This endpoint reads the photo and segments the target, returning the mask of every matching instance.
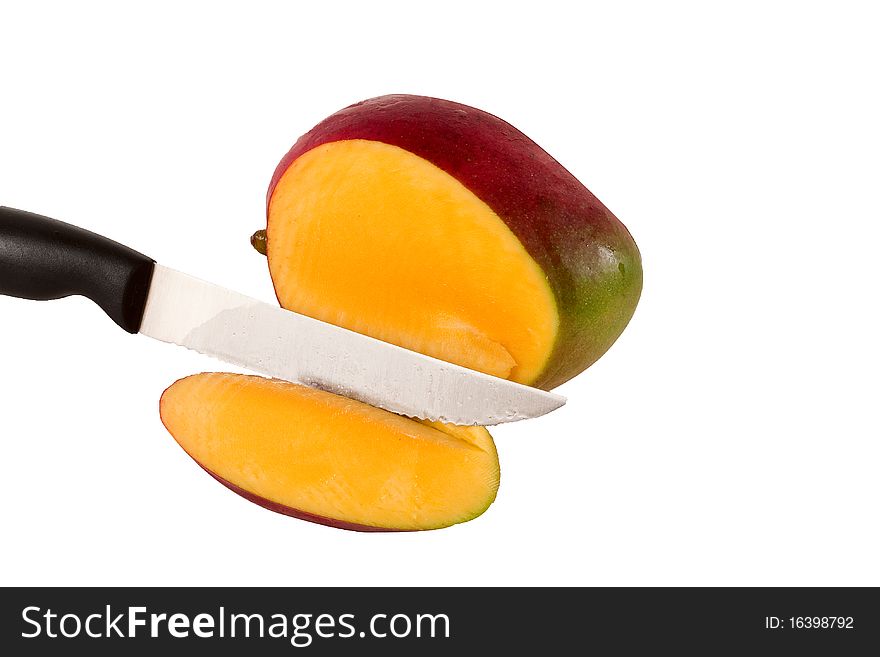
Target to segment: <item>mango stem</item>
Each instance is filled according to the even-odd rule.
[[[265,256],[267,255],[267,234],[265,228],[257,231],[250,237],[250,243],[256,251]]]

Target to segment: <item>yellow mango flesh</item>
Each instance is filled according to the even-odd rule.
[[[559,325],[556,303],[545,274],[498,215],[456,179],[428,161],[398,147],[374,141],[353,139],[322,144],[298,157],[281,177],[269,201],[268,248],[270,271],[282,306],[404,347],[490,374],[528,384],[540,374],[552,352]]]
[[[211,474],[290,515],[309,515],[336,527],[411,530],[441,528],[479,516],[494,500],[499,482],[498,457],[490,434],[482,427],[458,427],[411,420],[337,395],[276,380],[233,374],[207,373],[185,378],[170,386],[161,399],[161,421],[185,451]]]

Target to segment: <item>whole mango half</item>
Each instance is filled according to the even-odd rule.
[[[255,246],[266,252],[276,293],[283,307],[460,365],[548,390],[588,368],[615,342],[634,313],[643,285],[640,253],[628,230],[587,188],[532,140],[497,116],[455,102],[422,96],[388,95],[360,102],[333,114],[300,138],[278,165],[267,193],[267,229],[255,235]]]

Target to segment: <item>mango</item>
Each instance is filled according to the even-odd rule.
[[[252,246],[266,256],[276,294],[283,307],[482,372],[549,389],[580,373],[610,348],[633,315],[642,287],[641,257],[629,232],[603,204],[552,157],[511,125],[486,112],[445,100],[397,94],[368,100],[338,111],[300,138],[278,165],[267,193],[267,226],[251,237]],[[179,380],[163,394],[161,420],[184,450],[217,480],[245,498],[277,512],[336,527],[364,531],[406,531],[442,528],[480,516],[496,498],[499,482],[498,456],[491,435],[482,427],[458,427],[408,419],[327,392],[258,377],[208,373]]]
[[[639,249],[623,224],[585,187],[545,151],[510,124],[484,111],[441,99],[396,94],[364,101],[335,113],[300,138],[276,168],[267,195],[267,228],[256,237],[267,254],[276,294],[282,306],[414,350],[487,373],[546,389],[556,387],[594,363],[617,339],[634,313],[643,282]]]

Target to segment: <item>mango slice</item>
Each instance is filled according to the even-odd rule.
[[[499,462],[492,438],[483,427],[459,427],[411,420],[350,399],[298,385],[261,377],[207,372],[179,380],[164,393],[160,405],[162,421],[178,443],[204,469],[235,492],[263,506],[285,514],[336,527],[366,531],[435,529],[470,520],[484,512],[495,498],[499,483]]]

